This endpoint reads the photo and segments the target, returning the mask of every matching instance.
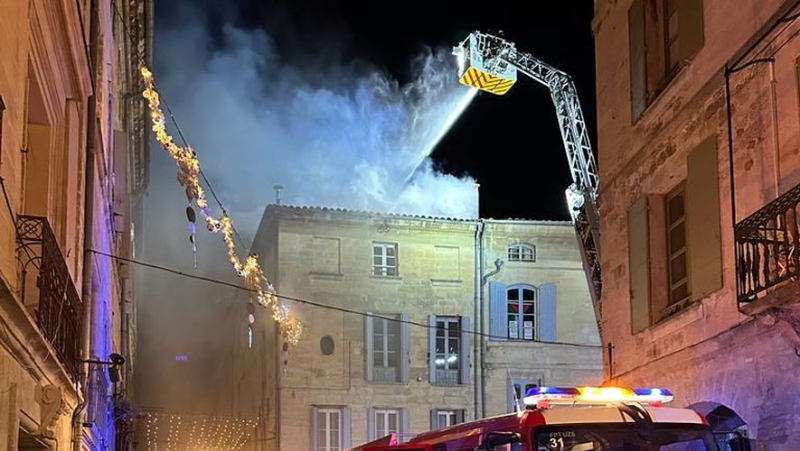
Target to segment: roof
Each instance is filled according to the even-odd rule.
[[[486,222],[499,223],[521,223],[533,225],[537,224],[544,225],[571,225],[571,221],[553,220],[534,220],[510,218],[506,219],[480,218],[461,218],[403,213],[382,212],[363,210],[355,210],[337,207],[311,206],[300,206],[290,205],[268,204],[265,210],[265,215],[270,211],[277,211],[301,215],[305,214],[324,213],[370,216],[379,216],[400,219],[426,220],[456,222],[465,224],[472,223],[482,220]]]

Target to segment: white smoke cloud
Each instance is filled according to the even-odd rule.
[[[163,32],[160,37],[156,80],[185,134],[198,153],[203,169],[239,226],[252,234],[266,204],[274,201],[273,184],[284,185],[283,199],[286,204],[337,207],[376,211],[467,218],[477,217],[477,191],[471,178],[437,173],[427,156],[473,98],[476,92],[458,84],[456,62],[446,49],[429,50],[413,63],[418,76],[409,84],[401,86],[383,71],[350,64],[311,73],[283,63],[268,35],[260,31],[247,31],[228,26],[222,27],[222,46],[212,45],[210,37],[199,22],[186,15],[186,25]],[[154,167],[154,178],[174,180],[174,167],[159,164]]]

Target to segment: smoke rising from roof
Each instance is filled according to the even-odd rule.
[[[314,69],[312,73],[284,64],[269,36],[259,30],[242,30],[226,24],[215,43],[198,21],[189,21],[166,32],[158,42],[160,53],[171,58],[160,58],[155,79],[199,156],[202,167],[241,228],[255,227],[265,205],[274,201],[273,184],[282,184],[284,204],[338,207],[363,210],[469,218],[477,217],[477,195],[473,179],[437,173],[427,156],[472,99],[476,92],[457,83],[456,61],[446,49],[428,50],[412,63],[416,78],[402,87],[384,71],[358,63]]]

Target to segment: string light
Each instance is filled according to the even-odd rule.
[[[140,67],[140,73],[144,82],[143,96],[148,102],[153,131],[157,140],[178,165],[178,182],[184,188],[188,201],[196,203],[209,231],[213,233],[222,232],[224,242],[226,246],[228,259],[238,276],[244,279],[246,286],[256,292],[255,296],[259,304],[271,310],[272,319],[278,323],[280,332],[284,339],[291,344],[297,344],[302,333],[302,324],[278,298],[272,285],[268,283],[255,254],[248,255],[243,263],[237,254],[233,238],[234,232],[232,219],[224,211],[219,219],[212,216],[204,191],[200,184],[200,164],[195,151],[189,146],[179,146],[167,131],[165,116],[160,106],[160,97],[155,85],[152,72],[143,63]]]
[[[166,443],[166,450],[200,450],[205,451],[218,450],[233,451],[242,449],[250,438],[258,424],[258,419],[188,416],[184,416],[177,414],[157,414],[147,413],[146,418],[146,443],[148,451],[157,451],[159,443]],[[159,437],[158,430],[159,420],[166,423],[164,428],[167,432],[167,437]]]

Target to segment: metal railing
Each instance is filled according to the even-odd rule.
[[[800,273],[800,189],[800,184],[737,224],[735,228],[736,276],[737,300],[741,303],[751,302],[789,283],[796,282]]]
[[[23,303],[27,306],[33,306],[37,325],[56,352],[57,356],[73,380],[77,381],[79,373],[80,347],[82,324],[82,301],[71,277],[66,263],[47,219],[43,217],[19,215],[17,219],[17,232],[18,252],[22,266],[22,293]],[[38,302],[25,298],[32,295],[27,293],[28,279],[31,272],[35,273],[38,290]]]

